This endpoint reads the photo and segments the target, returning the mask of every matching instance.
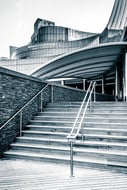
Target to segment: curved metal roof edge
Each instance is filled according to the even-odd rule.
[[[41,68],[36,71],[30,75],[37,77],[38,77],[39,73],[42,74],[40,73],[41,71],[41,70],[48,66],[48,65],[60,60],[61,59],[65,58],[66,57],[74,54],[77,53],[84,51],[88,51],[93,49],[97,49],[103,47],[105,47],[110,46],[108,47],[115,46],[122,46],[127,45],[127,42],[110,42],[112,43],[107,43],[99,44],[93,47],[86,47],[75,50],[72,52],[67,53],[59,56],[47,62],[46,61],[46,65],[41,67]]]

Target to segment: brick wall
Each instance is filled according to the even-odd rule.
[[[85,93],[83,90],[73,88],[66,86],[62,86],[57,84],[50,90],[52,91],[53,89],[53,100],[54,102],[59,101],[82,101],[84,97]],[[114,101],[114,97],[110,95],[100,94],[101,93],[96,93],[96,101]],[[94,95],[92,95],[93,100],[94,99]]]
[[[40,80],[12,71],[2,68],[0,68],[0,126],[1,126],[14,114],[29,100],[41,89],[46,85],[46,83],[42,83]],[[15,137],[19,135],[19,114],[15,119],[10,122],[7,126],[0,130],[0,155],[4,151],[8,149],[10,143],[14,142]],[[28,121],[28,120],[32,118],[33,114],[35,114],[38,112],[39,98],[35,98],[37,99],[28,107],[24,110],[23,115],[23,125],[25,125]],[[47,96],[47,102],[51,100],[48,100],[49,96]]]

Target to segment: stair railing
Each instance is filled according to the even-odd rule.
[[[82,133],[82,142],[84,138],[83,129],[83,125],[82,125],[85,118],[86,113],[88,108],[88,106],[90,106],[90,110],[91,110],[92,94],[94,95],[93,98],[94,96],[94,101],[96,101],[96,94],[95,90],[96,82],[92,81],[91,81],[87,91],[80,107],[74,123],[72,129],[70,133],[67,137],[67,138],[70,143],[70,176],[73,177],[73,146],[74,142],[77,138],[79,136],[80,130]],[[86,102],[86,106],[85,104]]]
[[[36,99],[40,94],[41,96],[41,101],[40,99],[41,103],[41,108],[40,106],[41,113],[43,110],[43,102],[42,104],[43,98],[43,91],[50,85],[48,84],[44,87],[35,95],[21,108],[12,116],[0,127],[0,129],[4,128],[7,124],[13,120],[19,113],[20,115],[20,136],[22,136],[22,132],[23,122],[23,112],[26,107],[29,106],[29,105],[34,99],[35,101],[35,97]]]

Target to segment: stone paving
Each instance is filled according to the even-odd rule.
[[[121,173],[114,171],[107,171],[96,169],[83,168],[75,166],[74,169],[74,173],[75,177],[70,177],[70,170],[69,165],[50,163],[39,162],[20,160],[13,160],[1,159],[0,162],[0,190],[112,190],[127,190],[127,174]]]

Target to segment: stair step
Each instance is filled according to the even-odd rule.
[[[14,150],[9,150],[11,151],[5,152],[5,157],[14,158],[19,159],[17,158],[22,159],[36,160],[39,161],[49,161],[56,162],[54,163],[61,162],[59,163],[69,161],[69,155],[64,156],[66,155],[64,155],[60,156],[62,155],[52,154],[54,155],[50,154],[40,153],[34,152],[30,152]]]
[[[119,122],[122,123],[127,123],[127,118],[109,118],[95,117],[90,117],[86,116],[85,119],[85,121],[91,121],[96,122],[101,121],[102,123],[104,122],[111,123],[115,123],[113,122],[117,123]]]
[[[93,117],[99,117],[97,118],[108,116],[110,118],[112,118],[117,117],[115,118],[121,117],[119,118],[124,119],[126,118],[123,118],[127,116],[127,110],[121,112],[117,110],[116,110],[112,112],[109,111],[111,110],[104,110],[104,108],[101,112],[101,110],[97,110],[91,109],[93,110],[89,111],[89,108],[86,113],[88,115],[86,116]],[[62,108],[60,112],[60,110],[48,110],[50,111],[45,110],[44,112],[39,112],[37,116],[35,116],[35,118],[37,117],[39,118],[50,117],[48,116],[52,117],[56,117],[60,116],[61,118],[65,116],[69,117],[70,118],[75,118],[75,116],[77,116],[79,110],[76,111],[74,110],[69,111],[69,114],[68,111],[64,111]],[[117,111],[119,112],[114,112]],[[107,112],[104,112],[105,111]]]
[[[48,137],[59,138],[67,138],[65,137],[69,134],[68,133],[62,132],[55,132],[43,131],[39,131],[25,130],[27,131],[22,131],[23,136],[27,136],[40,137],[44,136]]]
[[[94,117],[107,117],[116,118],[114,117],[118,118],[120,115],[120,119],[121,118],[127,117],[127,111],[124,112],[126,113],[116,113],[112,112],[114,113],[109,113],[95,112],[92,111],[92,112],[87,111],[86,114]],[[63,111],[59,112],[58,111],[50,112],[51,111],[47,112],[45,112],[47,111],[40,113],[39,112],[37,117],[44,116],[48,116],[46,117],[52,116],[56,116],[60,117],[58,116],[64,117],[68,116],[69,117],[74,117],[74,119],[77,115],[77,112],[61,112]]]
[[[56,151],[67,151],[67,153],[70,152],[70,147],[68,146],[69,147],[61,146],[57,145],[57,146],[52,145],[48,145],[38,144],[39,145],[24,143],[12,143],[11,146],[13,148],[23,148],[23,151],[26,147],[31,153],[32,150],[30,149],[37,149],[34,151],[38,151],[38,149],[40,153],[42,150],[49,151],[54,153]],[[103,154],[112,155],[119,156],[117,155],[127,156],[127,152],[122,150],[118,150],[104,149],[93,148],[85,147],[84,149],[85,144],[86,143],[81,143],[84,144],[84,146],[79,147],[74,144],[74,149],[73,147],[74,154],[79,153],[87,154],[88,153],[100,154],[105,155]]]
[[[103,127],[108,126],[112,126],[121,127],[127,129],[127,125],[125,121],[123,122],[119,122],[119,120],[118,120],[114,122],[113,118],[109,123],[108,119],[103,120],[103,123],[101,119],[100,120],[98,119],[99,120],[92,119],[88,118],[90,119],[86,119],[83,123],[84,127],[86,125],[93,125],[91,126],[101,125]],[[57,126],[73,126],[74,122],[75,121],[67,121],[59,120],[61,121],[55,120],[50,120],[52,121],[44,120],[31,120],[30,123],[31,125],[35,124],[33,125],[48,125],[52,126],[50,125]]]
[[[77,114],[77,112],[72,112],[74,111],[70,112],[64,112],[60,111],[62,112],[54,111],[50,112],[49,110],[49,112],[43,111],[45,112],[40,113],[42,112],[38,113],[38,116],[57,116],[55,115],[60,116],[58,115],[63,116],[67,116],[65,115],[70,116],[71,116],[75,117]]]
[[[76,112],[76,114],[79,110],[79,108],[66,108],[68,107],[62,108],[47,108],[46,106],[45,111],[48,112]]]
[[[40,137],[36,137],[22,136],[23,137],[18,137],[16,138],[16,142],[33,144],[33,143],[36,144],[41,144],[52,145],[53,144],[57,145],[60,144],[58,145],[68,146],[69,141],[68,143],[67,139],[57,138],[50,138],[46,137],[48,138]]]
[[[106,149],[111,149],[112,151],[112,149],[116,150],[114,149],[119,150],[126,150],[127,148],[127,143],[122,143],[124,142],[120,143],[122,142],[112,142],[106,141],[108,142],[104,141],[106,142],[98,141],[92,141],[88,140],[90,141],[84,141],[78,142],[78,140],[75,144],[75,146],[80,147],[91,147],[95,148],[93,147],[98,148],[100,148],[105,150]]]
[[[110,123],[104,122],[103,124],[100,120],[100,122],[95,122],[85,121],[84,123],[84,127],[88,127],[99,128],[97,127],[101,128],[110,129],[110,128],[114,129],[112,128],[117,129],[125,129],[126,131],[127,127],[127,124],[125,123],[117,123],[119,122],[115,123]]]
[[[116,107],[118,106],[114,107],[116,106],[112,107],[114,106],[107,107],[109,106],[105,107],[99,107],[101,106],[97,107],[92,106],[92,110],[95,111],[110,111],[108,112],[113,111],[114,113],[119,112],[125,111],[123,112],[127,111],[127,107],[126,106],[124,107],[120,106],[122,107]]]
[[[99,133],[103,134],[114,135],[112,134],[117,135],[127,135],[127,129],[109,128],[107,129],[99,127],[101,128],[96,127],[98,128],[89,127],[85,126],[83,130],[84,134],[101,134]],[[35,131],[39,131],[54,132],[62,132],[69,133],[71,131],[72,127],[68,126],[43,126],[39,125],[41,126],[37,125],[28,125],[27,124],[26,129],[32,131],[30,130]]]
[[[95,157],[93,158],[98,158],[100,159],[104,157],[105,159],[117,161],[121,160],[121,161],[125,162],[127,159],[127,152],[123,151],[110,150],[104,149],[106,150],[91,148],[84,148],[82,147],[78,148],[74,147],[73,150],[74,155],[78,155],[88,158],[88,157],[90,158]],[[15,150],[25,152],[25,151],[31,153],[35,153],[33,152],[39,153],[44,152],[42,153],[54,155],[55,154],[69,155],[70,151],[69,147],[55,146],[36,145],[32,144],[14,144],[14,142],[11,146],[12,150]]]
[[[127,102],[92,102],[92,106],[96,107],[100,106],[98,107],[123,107],[121,108],[126,107],[127,107]],[[64,106],[68,107],[66,106],[70,107],[73,106],[71,107],[75,106],[74,107],[76,106],[77,107],[81,105],[83,103],[81,102],[55,102],[53,103],[47,103],[49,104],[45,107],[58,107],[56,106],[61,107],[66,107]],[[83,104],[86,105],[86,104],[87,103]]]
[[[107,141],[108,140],[110,142],[115,142],[113,141],[118,142],[127,142],[127,136],[121,136],[113,135],[109,135],[95,134],[85,134],[84,139],[86,141],[90,141],[88,140],[94,139],[95,140],[96,138],[96,141]],[[80,134],[78,138],[81,139],[82,138]]]
[[[87,113],[85,118],[88,119],[95,119],[100,120],[104,119],[109,120],[114,120],[118,121],[117,120],[121,121],[122,120],[127,121],[127,115],[126,113],[123,117],[123,114],[89,114]],[[44,120],[59,119],[57,120],[62,119],[75,120],[76,116],[78,115],[74,114],[76,115],[68,115],[70,114],[64,115],[65,114],[61,115],[63,114],[58,115],[54,115],[50,114],[51,115],[39,115],[34,117],[34,119]],[[81,118],[80,116],[79,118]]]
[[[85,119],[82,125],[84,134],[82,142],[82,136],[80,133],[77,138],[74,142],[74,164],[83,165],[89,167],[112,168],[118,168],[121,170],[127,170],[127,107],[127,103],[119,102],[92,102],[91,113],[88,108]],[[44,112],[40,113],[32,119],[22,132],[23,137],[17,137],[15,143],[12,143],[9,151],[5,152],[5,156],[9,158],[38,160],[39,161],[66,163],[70,163],[70,145],[67,137],[70,132],[72,128],[80,106],[82,102],[57,102],[55,103],[50,103],[44,108]]]
[[[36,144],[20,143],[12,143],[11,146],[12,150],[17,150],[31,152],[38,152],[42,153],[40,152],[45,152],[45,154],[49,153],[54,154],[54,153],[69,154],[69,147],[67,146],[60,146],[50,145],[40,144]]]
[[[127,134],[127,129],[118,129],[114,128],[116,129],[108,128],[109,129],[101,128],[95,128],[85,127],[83,131],[84,131],[84,134],[101,134],[114,135],[118,135],[118,136],[120,135],[123,136],[121,135],[126,136]]]
[[[127,111],[127,107],[123,108],[122,108],[117,109],[117,107],[111,108],[113,107],[107,108],[109,107],[105,108],[101,107],[103,108],[99,107],[101,108],[93,107],[92,107],[92,113],[98,112],[105,113],[126,113]],[[51,108],[46,107],[45,110],[47,112],[78,112],[79,110],[79,108],[70,108],[64,107],[66,108],[59,108],[61,107],[57,108],[53,108],[49,107]],[[89,112],[89,109],[88,110]]]
[[[66,126],[43,126],[39,125],[41,126],[37,125],[27,125],[26,127],[26,131],[27,130],[39,131],[37,130],[43,131],[58,132],[64,132],[69,133],[71,131],[72,127]]]
[[[65,117],[64,115],[62,116],[55,116],[57,115],[53,116],[55,115],[51,115],[49,116],[36,116],[35,115],[34,120],[44,120],[45,121],[46,120],[51,121],[56,120],[54,121],[58,120],[59,121],[60,120],[67,121],[65,120],[70,121],[68,120],[74,121],[75,119],[74,115],[72,118],[72,116],[68,117],[70,116]]]
[[[125,123],[110,123],[104,122],[102,126],[102,122],[100,121],[101,122],[96,122],[84,121],[83,126],[84,124],[84,128],[89,128],[87,127],[94,128],[100,128],[104,129],[102,128],[109,129],[121,129],[125,130],[124,129],[126,130],[127,128],[127,124]],[[34,123],[29,125],[31,126],[32,125],[37,126],[41,126],[45,127],[43,126],[47,127],[45,126],[59,127],[63,126],[64,127],[72,127],[74,123],[72,122],[68,122],[64,123],[66,122],[51,121],[45,121],[41,122],[43,121],[38,122],[40,121],[37,122],[32,120],[31,123]]]
[[[73,126],[74,122],[75,121],[66,121],[60,120],[62,121],[54,120],[50,121],[46,120],[30,120],[30,124],[32,124],[37,125],[35,124],[40,125],[48,125],[52,126],[50,125],[56,126],[60,126],[58,125],[63,126],[61,125],[66,126]]]
[[[77,102],[78,101],[73,102],[59,101],[55,102],[51,103],[53,102],[48,103],[48,105],[81,105],[83,103],[81,101]]]
[[[16,151],[9,151],[5,153],[5,156],[11,159],[11,158],[20,159],[41,161],[50,162],[61,163],[65,163],[69,164],[70,163],[70,159],[69,155],[61,155],[55,154],[51,155],[51,154],[40,153],[36,153],[24,152],[18,151],[14,150]],[[123,171],[123,169],[127,170],[127,163],[123,162],[120,161],[120,162],[117,161],[107,160],[103,158],[104,159],[90,158],[82,157],[75,155],[74,156],[74,164],[77,164],[86,167],[97,167],[105,168],[106,170],[107,166],[109,168],[115,167],[119,170],[121,170],[121,166]]]
[[[127,152],[125,151],[120,151],[119,149],[119,151],[107,149],[101,150],[103,149],[87,148],[81,148],[81,147],[77,149],[74,148],[74,154],[89,158],[93,158],[91,157],[102,159],[100,158],[104,158],[108,160],[117,161],[122,160],[120,161],[126,162],[127,160]]]
[[[127,143],[125,142],[119,142],[103,141],[94,141],[88,140],[90,141],[75,141],[74,145],[78,147],[90,147],[101,148],[108,149],[112,148],[111,149],[126,150],[127,148]],[[68,146],[69,143],[67,139],[59,139],[45,138],[27,137],[23,136],[21,137],[17,137],[16,140],[17,143],[21,143],[25,144],[24,143],[35,144],[39,144],[54,145],[52,144],[59,146],[59,145],[62,146]]]
[[[96,113],[98,112],[94,113],[93,112],[91,113],[92,117],[103,117],[101,118],[105,117],[108,118],[106,117],[111,118],[118,118],[119,117],[125,119],[123,118],[127,117],[127,110],[126,113],[100,113],[102,112]]]

